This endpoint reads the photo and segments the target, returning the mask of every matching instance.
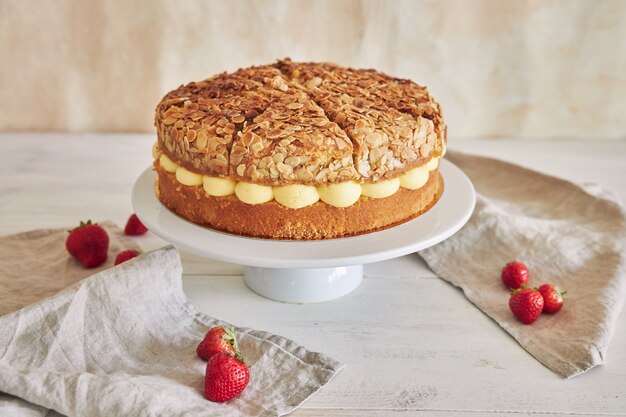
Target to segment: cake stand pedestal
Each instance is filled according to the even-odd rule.
[[[359,286],[363,277],[363,265],[328,268],[268,268],[247,266],[244,270],[244,281],[249,288],[261,296],[278,301],[296,303],[329,301],[343,296],[351,292]]]
[[[475,191],[470,181],[464,173],[449,161],[441,160],[440,171],[444,181],[444,191],[438,202],[427,212],[415,219],[389,229],[353,237],[313,241],[301,241],[271,240],[243,237],[216,231],[196,225],[176,215],[160,203],[154,192],[155,175],[150,168],[145,170],[137,180],[132,190],[132,205],[139,218],[153,233],[181,248],[205,257],[245,265],[244,281],[251,290],[271,300],[295,303],[324,302],[344,296],[358,287],[363,278],[363,264],[381,261],[401,256],[427,248],[442,241],[455,233],[466,223],[474,209],[475,201]]]

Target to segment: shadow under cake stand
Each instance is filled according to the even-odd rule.
[[[136,181],[132,193],[132,205],[139,218],[152,232],[178,247],[208,258],[244,265],[244,280],[247,286],[255,292],[272,300],[295,303],[318,302],[333,300],[349,293],[358,287],[363,278],[363,264],[386,260],[418,251],[434,245],[453,235],[467,222],[473,211],[475,203],[475,192],[471,182],[463,172],[448,160],[441,160],[440,171],[444,181],[444,191],[438,202],[427,212],[413,220],[385,230],[352,237],[313,241],[270,240],[238,236],[201,227],[178,216],[161,204],[154,192],[155,173],[150,168],[145,170]]]

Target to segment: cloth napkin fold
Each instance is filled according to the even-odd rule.
[[[7,410],[11,416],[46,416],[44,407],[69,416],[280,416],[291,412],[333,378],[343,365],[323,354],[312,352],[283,337],[260,331],[243,328],[236,329],[240,346],[251,366],[251,381],[240,396],[226,403],[211,403],[203,397],[205,362],[197,357],[195,348],[210,326],[227,324],[200,313],[188,302],[182,290],[182,269],[178,252],[171,246],[145,254],[111,269],[106,269],[79,282],[52,296],[0,317],[0,391],[33,403],[19,402],[8,394],[0,398],[0,414]],[[59,231],[28,233],[0,238],[0,248],[38,248],[20,256],[37,277],[47,276],[46,261],[67,257],[63,244],[67,233]],[[73,268],[70,263],[57,262],[47,280],[63,280]],[[21,288],[30,288],[23,269],[18,273],[2,268],[0,280],[22,279]],[[44,247],[57,255],[39,256],[40,249]],[[23,240],[31,242],[45,240],[46,244],[15,244]],[[21,304],[12,301],[12,308]]]
[[[463,290],[467,298],[508,332],[534,357],[561,376],[572,377],[604,362],[611,337],[626,294],[626,214],[616,197],[596,185],[579,185],[495,159],[450,152],[446,157],[464,171],[472,181],[477,193],[476,208],[468,223],[450,239],[418,253],[437,275]],[[509,294],[499,280],[502,266],[513,260],[524,262],[530,269],[529,285],[537,287],[548,281],[567,291],[565,305],[556,315],[543,315],[531,325],[524,325],[514,318],[508,307]]]

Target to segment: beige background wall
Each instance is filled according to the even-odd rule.
[[[441,1],[309,0],[278,1],[128,0],[95,1],[65,0],[0,0],[0,130],[113,131],[152,131],[153,108],[164,93],[182,83],[202,79],[219,72],[290,56],[293,60],[324,60],[357,67],[372,67],[425,84],[442,104],[452,138],[488,136],[614,138],[626,138],[626,0],[447,0]]]

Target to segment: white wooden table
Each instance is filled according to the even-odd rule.
[[[300,305],[278,303],[262,298],[247,289],[242,280],[240,266],[204,259],[183,252],[185,291],[192,303],[206,313],[238,325],[270,331],[290,338],[310,349],[331,355],[347,365],[331,383],[305,403],[293,416],[358,416],[539,415],[626,415],[626,311],[622,311],[605,364],[570,380],[562,379],[537,362],[494,322],[467,301],[461,291],[437,278],[416,255],[366,265],[363,285],[346,297],[328,303]],[[44,227],[66,227],[88,217],[94,220],[112,219],[122,226],[131,212],[130,192],[135,179],[151,162],[150,150],[155,135],[31,134],[6,134],[0,134],[0,235]],[[578,182],[598,182],[619,194],[626,202],[626,142],[479,140],[456,141],[452,137],[449,148],[497,157]],[[154,235],[136,238],[145,251],[165,244]]]

